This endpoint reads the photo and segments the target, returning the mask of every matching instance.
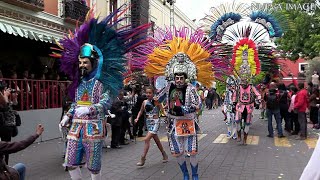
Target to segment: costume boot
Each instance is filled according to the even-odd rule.
[[[163,158],[162,162],[164,163],[168,162],[168,156],[165,151],[162,152]]]
[[[94,180],[101,180],[102,179],[101,176],[101,171],[97,174],[95,174],[91,173],[91,179]]]
[[[145,164],[146,158],[142,156],[140,162],[137,163],[137,166],[143,166]]]
[[[237,135],[238,135],[237,141],[240,142],[241,140],[241,130],[239,131],[237,131]]]
[[[247,145],[247,139],[248,133],[245,133],[244,131],[244,135],[243,144],[246,145]]]
[[[198,176],[198,164],[195,166],[194,166],[190,163],[192,171],[192,180],[198,180],[199,179]]]
[[[82,176],[81,172],[80,167],[75,168],[77,169],[69,170],[69,174],[70,174],[72,180],[82,180]]]
[[[186,161],[184,161],[184,163],[180,165],[179,163],[179,165],[181,170],[183,174],[184,180],[189,180],[189,175],[188,170],[186,165]]]

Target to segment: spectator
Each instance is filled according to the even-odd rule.
[[[292,94],[291,95],[291,99],[289,109],[288,109],[290,120],[291,126],[290,124],[291,130],[292,131],[294,131],[290,134],[294,135],[298,135],[298,134],[300,130],[300,125],[298,121],[298,115],[296,111],[294,111],[294,105],[296,94],[298,90],[295,86],[292,86],[291,89]]]
[[[205,103],[207,110],[209,108],[208,103],[209,105],[208,101],[208,98],[207,98],[209,90],[208,92],[208,88],[204,87],[205,91],[204,92]]]
[[[208,109],[211,110],[213,105],[214,91],[214,89],[212,88],[210,88],[207,95]]]
[[[127,100],[124,96],[125,96],[124,91],[120,91],[120,92],[116,100],[116,101],[120,101],[121,107],[121,112],[122,110],[121,117],[122,121],[120,137],[120,145],[126,145],[129,143],[127,142],[126,141],[125,134],[128,130],[129,137],[130,135],[130,140],[133,140],[134,138],[131,131],[130,126],[131,126],[129,121],[130,115],[128,111],[129,107]]]
[[[319,100],[317,100],[317,98],[319,99],[319,89],[317,88],[313,88],[313,90],[311,96],[309,98],[309,103],[310,115],[310,119],[313,124],[313,128],[317,128],[318,126],[318,109],[317,104]]]
[[[266,104],[265,99],[264,101],[266,95],[268,91],[268,90],[264,84],[261,84],[260,92],[261,96],[260,111],[261,112],[260,119],[264,119],[266,116]]]
[[[40,83],[40,89],[37,91],[40,92],[40,108],[47,108],[47,100],[48,84],[47,86],[45,79],[46,81],[46,76],[47,75],[43,74],[40,76],[40,80],[43,80]]]
[[[11,137],[13,137],[18,134],[17,133],[16,128],[15,115],[10,104],[11,104],[9,98],[11,95],[11,89],[9,89],[7,88],[5,83],[1,81],[0,86],[0,135],[1,141],[11,142]],[[6,164],[8,164],[9,156],[7,153],[5,156],[5,160]]]
[[[294,105],[294,109],[298,114],[298,121],[300,125],[300,137],[297,138],[297,140],[305,140],[307,137],[307,125],[306,112],[308,105],[308,93],[306,89],[304,87],[304,83],[299,83],[298,86],[299,91],[298,92],[295,98]]]
[[[288,94],[287,90],[284,84],[282,83],[281,82],[278,86],[279,93],[280,97],[280,107],[281,123],[283,118],[285,122],[285,130],[290,133],[291,133],[290,129],[291,129],[288,117],[289,99],[290,98]]]
[[[135,103],[132,109],[132,119],[135,120],[141,108],[143,101],[147,99],[145,95],[143,95],[140,89],[136,89],[136,87],[134,90],[133,97],[137,97],[134,99],[136,99]],[[133,130],[133,134],[134,136],[143,137],[143,133],[144,119],[144,115],[141,115],[137,123],[134,124]]]
[[[8,171],[9,167],[4,163],[3,158],[4,155],[7,154],[15,153],[24,149],[31,145],[42,133],[44,130],[43,126],[40,123],[36,128],[36,133],[28,138],[22,141],[16,142],[0,142],[0,158],[1,156],[0,165],[0,179],[7,179],[9,178],[6,176],[8,173],[4,174],[4,171]],[[19,163],[13,166],[13,167],[17,172],[9,170],[10,174],[11,177],[9,179],[14,179],[18,179],[19,176],[19,180],[24,180],[25,178],[25,165],[21,163]],[[20,174],[13,174],[14,172]],[[13,178],[13,177],[15,177],[17,178]]]
[[[11,73],[10,78],[12,79],[9,83],[9,87],[11,90],[12,95],[16,97],[18,98],[16,99],[20,99],[20,88],[17,82],[17,75],[16,71],[11,71]],[[15,101],[17,102],[13,104],[12,107],[14,110],[18,110],[21,109],[20,106],[19,101]]]
[[[307,89],[308,95],[311,95],[312,93],[313,87],[313,83],[311,82],[308,83],[308,88]]]
[[[23,100],[24,102],[23,107],[25,110],[30,108],[30,104],[32,104],[31,101],[31,92],[30,85],[28,81],[29,77],[29,71],[27,70],[26,69],[23,73],[23,78],[25,81],[24,80],[22,89],[23,95]]]
[[[114,101],[112,104],[110,111],[111,113],[115,115],[115,117],[111,118],[110,118],[109,122],[111,125],[112,130],[111,143],[111,148],[121,148],[119,145],[121,129],[122,122],[121,113],[122,113],[121,106],[121,102],[119,101]]]
[[[313,75],[311,76],[312,82],[313,85],[317,87],[319,87],[319,76],[317,71],[314,71]]]
[[[277,124],[278,136],[279,138],[286,137],[283,135],[282,128],[280,110],[280,96],[277,90],[276,85],[271,83],[269,88],[269,92],[266,95],[264,100],[266,101],[266,112],[268,120],[268,130],[269,134],[266,136],[273,138],[274,134],[273,133],[272,117],[273,115],[275,119]]]

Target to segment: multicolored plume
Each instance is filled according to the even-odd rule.
[[[134,52],[135,60],[132,64],[132,67],[136,68],[138,67],[143,68],[145,72],[148,77],[154,77],[166,75],[168,77],[165,73],[166,71],[166,67],[173,57],[179,53],[185,54],[189,57],[191,61],[196,67],[196,73],[197,81],[206,86],[210,86],[214,78],[214,72],[215,68],[220,69],[220,66],[226,65],[222,63],[220,58],[217,52],[217,46],[213,46],[205,36],[203,31],[199,29],[194,32],[192,32],[189,28],[183,27],[179,29],[173,28],[172,30],[168,29],[163,30],[161,29],[157,29],[155,35],[150,42],[144,45],[137,48],[137,52],[135,54]]]
[[[119,17],[128,9],[123,6],[109,15],[99,22],[97,17],[92,16],[94,11],[90,10],[84,23],[75,29],[74,33],[70,32],[64,39],[57,43],[60,49],[61,53],[53,53],[52,56],[55,57],[60,58],[61,64],[61,71],[65,73],[73,82],[69,88],[69,95],[74,98],[75,90],[79,83],[79,75],[78,58],[81,46],[85,43],[89,43],[96,47],[99,56],[96,78],[103,83],[105,89],[109,90],[111,95],[117,95],[118,91],[122,88],[123,74],[126,70],[127,60],[125,54],[136,47],[145,42],[144,37],[140,34],[144,34],[149,27],[149,24],[133,28],[129,26],[121,27],[120,23],[125,21],[127,19]],[[53,48],[53,50],[58,50],[57,48]],[[135,41],[131,39],[135,37]]]

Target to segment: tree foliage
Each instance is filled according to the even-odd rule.
[[[276,40],[276,42],[278,49],[283,51],[287,58],[294,60],[298,59],[301,55],[306,57],[307,59],[311,59],[319,55],[320,51],[320,8],[316,7],[311,9],[311,8],[307,11],[297,8],[298,9],[291,8],[293,9],[287,8],[282,8],[281,11],[288,19],[290,26],[289,30],[285,33],[283,37]],[[320,6],[319,2],[316,0],[273,0],[273,4],[282,4],[282,7],[286,7],[286,4],[297,4],[310,3],[308,4],[316,3]]]
[[[312,76],[314,71],[316,71],[320,73],[320,57],[316,57],[314,58],[308,62],[309,65],[306,72],[307,81],[311,81],[311,76]]]

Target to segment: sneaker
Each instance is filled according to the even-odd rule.
[[[267,137],[273,138],[273,135],[269,135],[271,134],[267,135]]]
[[[236,140],[237,139],[237,135],[235,133],[232,138],[232,139]]]
[[[231,137],[231,132],[229,131],[228,130],[227,137]]]
[[[293,131],[291,134],[292,135],[298,135],[298,132]]]

